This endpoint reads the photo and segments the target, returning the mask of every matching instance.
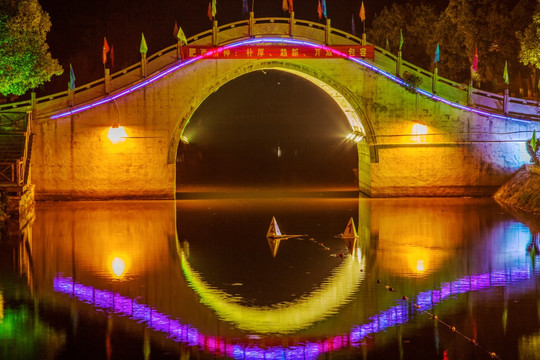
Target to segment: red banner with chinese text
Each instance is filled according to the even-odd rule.
[[[286,45],[247,45],[237,46],[225,49],[209,46],[192,45],[181,47],[183,59],[187,59],[206,55],[208,59],[247,59],[251,58],[258,59],[297,58],[307,59],[322,58],[338,58],[343,57],[342,53],[347,56],[372,59],[374,58],[374,45],[341,45],[314,47],[306,46],[293,46],[288,44]]]

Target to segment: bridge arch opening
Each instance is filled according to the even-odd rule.
[[[259,188],[309,188],[352,191],[365,190],[359,187],[359,177],[369,173],[370,159],[366,140],[355,143],[349,136],[353,131],[357,134],[366,134],[358,113],[341,93],[322,81],[297,70],[270,67],[248,71],[215,87],[177,131],[181,131],[181,140],[178,144],[176,163],[177,193],[201,189],[218,189],[222,187]],[[367,183],[365,177],[360,182]]]

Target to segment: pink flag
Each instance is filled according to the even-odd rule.
[[[478,70],[478,57],[477,46],[475,46],[475,52],[474,54],[472,67],[473,71],[477,72]]]

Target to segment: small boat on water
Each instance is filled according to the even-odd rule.
[[[266,235],[269,246],[273,256],[275,257],[281,240],[285,240],[293,238],[301,238],[307,235],[288,235],[282,234],[278,224],[274,216],[272,219]]]
[[[350,254],[354,254],[354,253],[356,246],[356,241],[358,237],[355,225],[354,226],[354,222],[352,216],[349,220],[347,225],[343,233],[338,235],[338,237],[344,239],[345,242],[348,250]]]

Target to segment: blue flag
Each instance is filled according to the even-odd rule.
[[[326,0],[322,0],[321,3],[322,14],[323,14],[326,19],[327,17],[327,11],[326,4]]]
[[[75,88],[75,80],[76,80],[73,69],[71,63],[70,66],[70,74],[69,89],[73,91]]]
[[[438,63],[440,58],[439,53],[439,43],[437,43],[437,45],[435,53],[434,62],[435,64]]]
[[[356,36],[356,27],[354,18],[354,14],[352,14],[351,24],[352,32],[353,35]]]
[[[249,12],[247,0],[243,0],[243,5],[242,12],[243,14],[247,14]]]

